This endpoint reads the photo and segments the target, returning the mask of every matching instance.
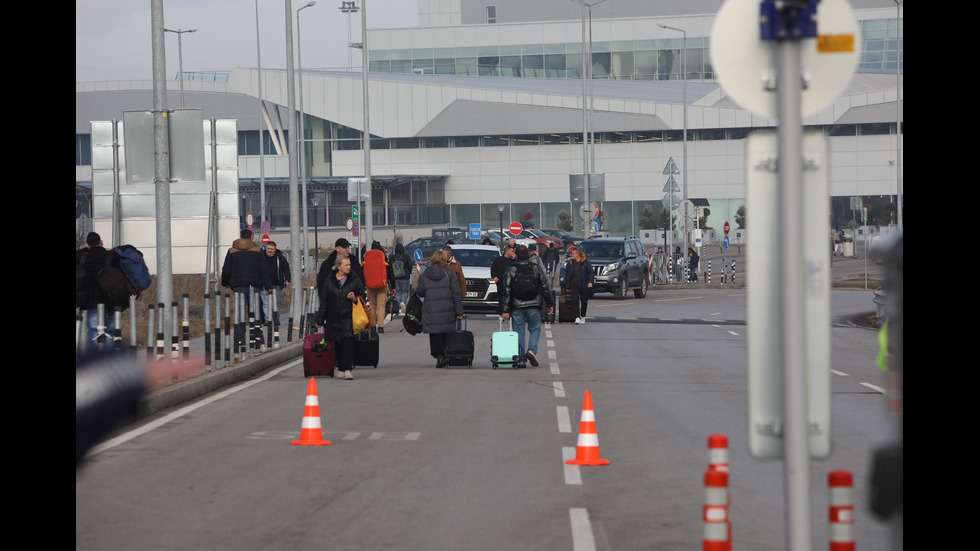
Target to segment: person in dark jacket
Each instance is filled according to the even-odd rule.
[[[413,265],[412,258],[405,251],[404,246],[400,243],[396,243],[394,252],[389,261],[394,279],[395,287],[396,300],[399,304],[400,311],[404,313],[406,304],[408,300],[408,296]],[[397,265],[402,270],[395,273],[396,263],[402,263]]]
[[[86,238],[86,247],[76,251],[76,264],[83,267],[87,275],[87,292],[85,292],[87,299],[83,304],[76,304],[79,308],[86,311],[88,337],[93,348],[98,346],[100,337],[105,336],[103,340],[106,348],[112,345],[112,335],[115,329],[113,308],[105,307],[103,317],[100,321],[98,314],[98,304],[107,304],[107,298],[96,283],[97,273],[105,267],[108,257],[111,267],[120,268],[119,255],[113,251],[104,249],[100,234],[91,231]]]
[[[352,271],[352,258],[342,257],[335,261],[334,268],[320,291],[321,303],[315,317],[315,324],[323,328],[324,338],[335,343],[335,355],[337,362],[336,378],[340,379],[353,380],[354,351],[353,306],[359,297],[366,302],[366,293],[363,283]]]
[[[245,228],[240,234],[240,238],[235,240],[226,255],[223,265],[221,279],[221,285],[244,295],[244,311],[240,320],[234,320],[236,342],[242,343],[245,335],[242,331],[241,323],[245,320],[249,309],[251,290],[255,290],[260,293],[268,293],[272,286],[267,263],[259,245],[252,240],[252,231]]]
[[[594,271],[585,254],[581,248],[575,248],[572,252],[572,257],[562,268],[560,279],[562,289],[571,294],[572,303],[577,311],[575,324],[584,324],[587,310],[588,300],[591,295],[595,277]]]
[[[518,367],[526,367],[526,361],[530,361],[532,366],[539,366],[536,355],[541,327],[541,308],[546,307],[550,315],[555,309],[547,277],[540,264],[532,261],[528,247],[522,245],[517,247],[515,254],[515,263],[508,267],[504,276],[502,307],[502,316],[503,320],[512,319],[513,330],[517,332],[520,355]],[[518,289],[515,282],[519,276],[528,273],[533,276],[534,288],[525,291],[534,295],[521,297],[522,289]],[[525,347],[525,326],[529,333],[526,350]]]
[[[341,258],[350,257],[351,251],[351,244],[346,238],[340,238],[336,240],[334,250],[321,265],[317,277],[316,287],[322,298],[322,284],[332,275],[336,268],[336,262],[337,258]],[[352,257],[351,269],[352,273],[358,277],[363,283],[364,277],[362,266],[354,257]]]
[[[693,248],[689,247],[688,250],[690,272],[689,281],[694,282],[698,282],[698,277],[697,272],[699,264],[700,257],[696,251]]]
[[[462,319],[464,314],[459,284],[455,272],[446,267],[447,262],[445,253],[440,250],[434,253],[427,268],[419,276],[415,291],[418,296],[423,298],[422,315],[423,332],[429,333],[430,353],[437,362],[436,367],[444,367],[445,363],[446,334],[456,329],[457,319]]]
[[[277,302],[275,311],[277,318],[281,308],[284,294],[288,289],[291,284],[291,279],[290,266],[281,251],[277,249],[277,245],[275,241],[270,241],[266,244],[265,255],[268,271]],[[261,292],[260,297],[262,305],[262,323],[271,318],[270,308],[272,296]]]

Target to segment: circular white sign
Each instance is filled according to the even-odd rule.
[[[348,217],[346,221],[346,227],[348,231],[352,231],[354,226],[353,218],[349,217]]]
[[[730,96],[739,106],[760,116],[776,117],[778,93],[776,87],[779,40],[760,40],[760,0],[726,0],[716,16],[711,35],[711,61],[719,82]],[[848,85],[854,73],[860,54],[860,35],[855,16],[847,0],[823,0],[818,4],[817,19],[818,37],[801,40],[801,69],[804,80],[801,101],[801,116],[805,117],[816,113],[830,105]]]

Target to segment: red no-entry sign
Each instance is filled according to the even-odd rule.
[[[511,223],[509,227],[509,231],[515,236],[519,234],[523,231],[523,227],[521,223],[516,221]]]
[[[726,221],[724,225],[724,234],[727,235],[729,234],[730,230],[730,226],[729,222]]]

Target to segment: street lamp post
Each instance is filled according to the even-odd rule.
[[[348,1],[342,1],[342,5],[340,7],[341,12],[347,14],[348,22],[348,39],[347,43],[348,49],[348,72],[352,72],[352,61],[351,38],[351,14],[359,11],[354,0],[350,0]]]
[[[179,86],[181,101],[181,108],[184,108],[184,94],[182,58],[182,34],[197,32],[197,29],[182,30],[180,29],[175,30],[164,28],[165,32],[177,33],[178,39],[179,76]]]
[[[300,179],[302,184],[303,224],[303,250],[304,266],[309,266],[308,238],[307,187],[307,170],[305,154],[305,131],[304,126],[302,74],[300,12],[305,9],[315,5],[317,1],[310,1],[296,11],[297,49],[298,88],[299,110],[298,117],[299,135],[298,139],[299,149]]]
[[[498,204],[498,209],[500,221],[500,241],[499,246],[502,248],[504,244],[503,223],[503,213],[505,206],[504,204]]]
[[[682,88],[683,110],[683,153],[682,190],[682,200],[688,200],[688,190],[687,186],[688,182],[688,158],[687,154],[688,148],[688,116],[687,85],[688,75],[686,69],[686,59],[687,55],[686,42],[686,30],[681,29],[661,24],[658,24],[659,27],[676,31],[682,33],[682,48],[681,53],[683,90]],[[688,242],[688,232],[684,230],[684,243],[682,251],[683,265],[688,266],[689,260],[687,256]]]

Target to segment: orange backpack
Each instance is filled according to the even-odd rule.
[[[384,252],[377,249],[366,250],[362,264],[365,281],[365,286],[370,289],[380,289],[386,287],[387,268],[387,264]]]

